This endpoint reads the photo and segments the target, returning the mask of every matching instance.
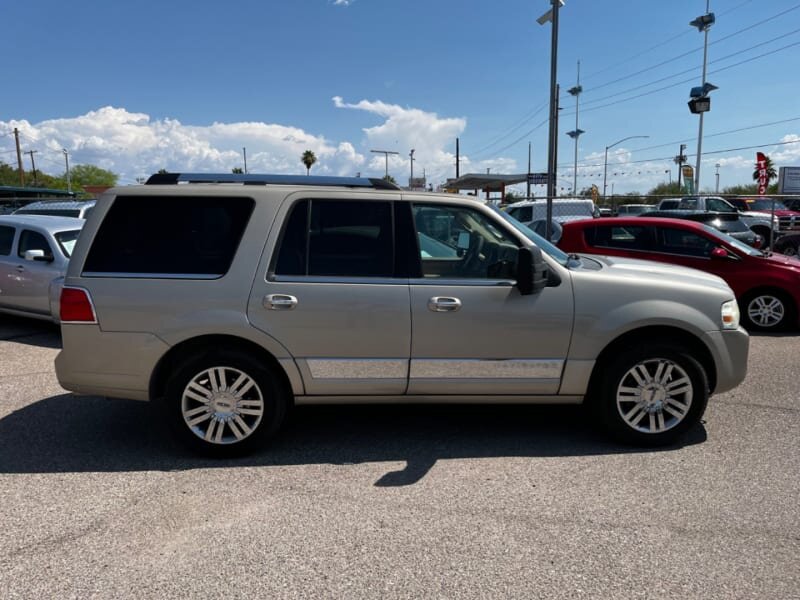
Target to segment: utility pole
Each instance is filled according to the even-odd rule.
[[[17,128],[14,128],[14,133],[16,146],[16,150],[18,166],[18,170],[20,182],[20,186],[24,188],[24,174],[21,154],[20,150],[19,137],[19,132]]]
[[[411,149],[409,154],[410,158],[410,172],[409,187],[411,188],[413,184],[413,169],[414,157],[415,149]]]
[[[555,195],[557,158],[557,129],[558,105],[557,64],[558,35],[560,0],[551,0],[551,10],[550,14],[551,28],[551,54],[550,77],[550,109],[549,132],[548,170],[547,203],[545,230],[545,236],[548,241],[552,238],[552,203]]]
[[[458,179],[460,175],[460,161],[459,138],[456,138],[456,179]]]
[[[530,201],[531,195],[531,180],[530,182],[531,176],[531,142],[529,142],[528,153],[528,161],[527,180],[527,184],[526,199]]]
[[[573,195],[577,195],[577,171],[578,149],[578,141],[579,136],[586,132],[578,128],[579,102],[579,96],[582,91],[582,86],[580,86],[580,60],[577,63],[577,80],[576,85],[568,90],[568,93],[574,96],[576,101],[575,120],[575,130],[566,133],[574,140],[574,159],[573,182]]]
[[[242,147],[243,153],[244,171],[244,175],[248,173],[246,155],[246,147]]]
[[[388,178],[388,157],[390,154],[395,155],[399,155],[399,152],[394,151],[376,150],[369,150],[374,153],[384,154],[386,163],[385,176],[385,178]]]
[[[39,152],[36,150],[31,150],[25,153],[30,154],[32,164],[33,180],[34,187],[38,186],[34,157],[33,155]]]
[[[719,171],[720,167],[720,163],[716,163],[715,165],[716,169],[716,173],[715,174],[716,178],[716,182],[715,193],[719,194],[719,178],[720,176]]]
[[[681,193],[682,166],[686,162],[686,158],[684,155],[684,151],[686,148],[686,144],[681,144],[679,148],[679,155],[674,158],[674,162],[678,164],[678,177],[677,181],[678,185],[678,193]]]
[[[71,187],[71,183],[69,163],[69,155],[67,149],[63,148],[62,151],[64,155],[66,164],[66,175],[68,190],[67,188],[68,193],[72,193]]]

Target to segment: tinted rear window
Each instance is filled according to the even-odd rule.
[[[15,233],[15,229],[12,227],[4,226],[0,226],[0,255],[9,255],[11,251]]]
[[[80,209],[20,209],[15,212],[15,214],[22,214],[50,216],[58,216],[73,217],[77,218],[81,216]]]
[[[119,196],[114,201],[96,235],[84,265],[84,273],[149,274],[168,277],[172,275],[183,276],[220,277],[228,271],[254,206],[253,199],[238,197],[217,197]]]

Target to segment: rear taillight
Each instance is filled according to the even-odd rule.
[[[61,290],[60,303],[60,319],[62,323],[96,323],[96,317],[93,305],[91,299],[87,290],[81,288],[65,287]]]

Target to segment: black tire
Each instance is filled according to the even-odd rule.
[[[284,421],[290,399],[285,387],[268,366],[237,349],[220,349],[191,355],[182,361],[167,382],[164,406],[170,426],[181,441],[191,449],[203,455],[222,458],[244,455],[257,449],[277,433]]]
[[[796,308],[791,298],[785,293],[779,290],[763,289],[746,294],[739,303],[741,318],[744,327],[748,330],[767,332],[772,331],[782,331],[791,327],[796,321]]]
[[[794,235],[778,240],[774,245],[775,252],[788,256],[796,256],[800,255],[800,236],[794,236]]]
[[[622,352],[607,364],[603,374],[599,394],[596,399],[596,411],[606,429],[614,438],[625,443],[641,446],[658,446],[671,444],[699,421],[705,411],[709,395],[708,379],[705,371],[698,361],[677,344],[669,342],[646,343]],[[644,376],[645,370],[650,378],[650,382]]]
[[[769,249],[770,241],[770,228],[763,226],[755,226],[750,228],[754,233],[761,236],[763,240],[761,249],[765,250]],[[775,233],[773,233],[773,245],[774,243],[774,238],[778,235]]]

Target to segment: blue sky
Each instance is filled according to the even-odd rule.
[[[305,172],[299,158],[304,149],[313,149],[320,160],[312,173],[382,175],[385,161],[370,149],[397,150],[388,170],[402,183],[409,175],[409,149],[415,148],[415,174],[425,173],[434,185],[454,175],[455,137],[460,137],[462,172],[524,172],[529,140],[533,146],[533,171],[545,170],[551,27],[535,21],[549,6],[547,0],[470,1],[308,0],[283,1],[61,2],[42,0],[35,3],[5,3],[3,37],[7,60],[0,109],[0,160],[14,162],[12,128],[20,128],[23,150],[37,149],[37,167],[55,174],[64,172],[62,148],[69,149],[71,164],[95,163],[119,173],[123,184],[163,167],[173,170],[226,170],[242,164],[242,147],[247,147],[249,171]],[[559,80],[564,90],[575,85],[577,60],[581,60],[581,128],[578,187],[601,183],[604,147],[627,136],[648,135],[615,146],[609,156],[609,191],[644,191],[669,177],[670,161],[682,141],[695,154],[698,118],[687,109],[689,87],[700,84],[703,36],[687,23],[705,11],[705,0],[566,0],[559,27]],[[800,1],[711,0],[717,21],[710,31],[708,80],[721,88],[712,94],[712,110],[705,118],[704,152],[800,140]],[[750,180],[755,148],[704,156],[702,186],[713,188],[715,164],[720,163],[721,187]],[[573,142],[564,133],[574,128],[574,100],[564,93],[559,138],[559,186],[572,185]],[[763,148],[778,165],[800,165],[800,142]],[[723,132],[759,125],[736,134]]]

